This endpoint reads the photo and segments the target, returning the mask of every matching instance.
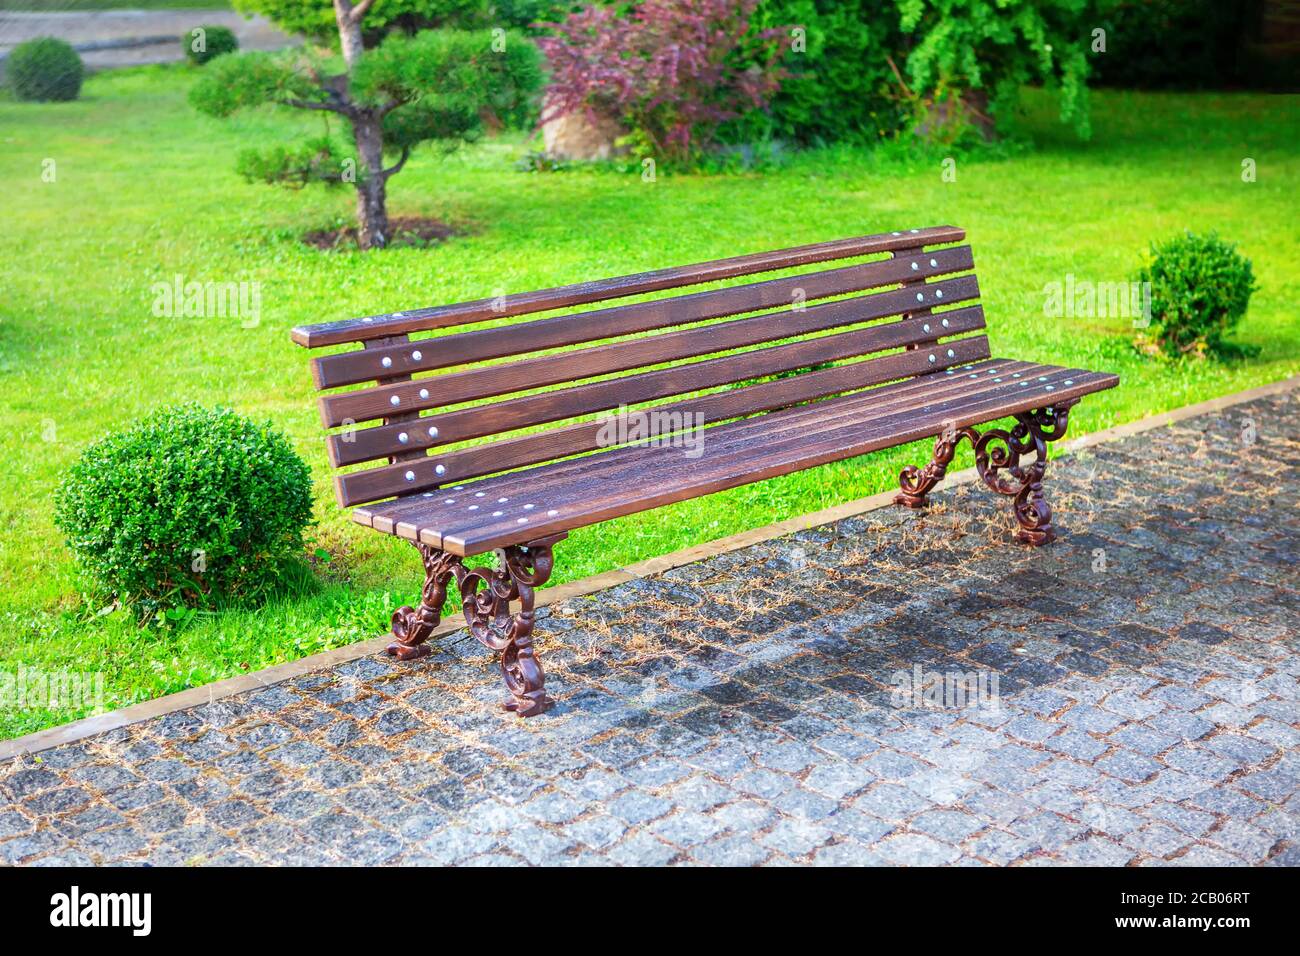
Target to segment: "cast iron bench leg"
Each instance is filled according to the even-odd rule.
[[[406,661],[431,653],[426,641],[439,622],[449,580],[454,576],[461,594],[463,611],[471,633],[483,646],[500,653],[500,667],[511,697],[504,706],[524,718],[545,711],[552,702],[544,690],[545,674],[532,646],[535,590],[547,581],[553,568],[552,545],[565,536],[560,535],[527,544],[510,546],[498,551],[498,568],[466,568],[461,557],[417,542],[425,568],[426,577],[419,608],[404,606],[395,612],[392,621],[393,640],[386,652]],[[512,615],[510,602],[518,600],[521,609]]]
[[[972,427],[946,431],[937,437],[932,461],[923,468],[909,466],[900,473],[900,491],[894,503],[911,508],[924,508],[929,504],[928,494],[943,478],[961,440],[966,438],[974,448],[977,472],[986,486],[998,493],[1013,498],[1013,512],[1018,524],[1017,539],[1033,546],[1045,544],[1055,539],[1050,507],[1043,496],[1042,483],[1047,461],[1046,444],[1063,438],[1067,429],[1069,410],[1078,400],[1014,415],[1017,423],[1011,430],[987,429],[982,435]],[[1035,459],[1026,465],[1021,465],[1021,457],[1032,451]]]

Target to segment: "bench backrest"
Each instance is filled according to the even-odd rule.
[[[335,476],[337,498],[344,507],[371,502],[600,449],[611,434],[628,434],[608,425],[610,412],[690,412],[710,425],[988,358],[983,316],[970,248],[961,229],[944,226],[842,240],[459,304],[295,328],[291,338],[308,349],[358,343],[362,348],[315,356],[311,363],[325,427],[329,457],[335,467],[352,469]],[[780,276],[661,298],[645,298],[647,294],[778,272]],[[508,317],[539,314],[634,297],[637,301],[507,322]],[[826,262],[860,261],[810,269]]]

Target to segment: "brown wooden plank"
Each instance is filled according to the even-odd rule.
[[[737,367],[746,378],[758,378],[789,367],[786,355],[753,359],[755,351],[734,356],[563,390],[421,419],[421,427],[436,428],[451,440],[460,440],[578,416],[727,384],[740,378]],[[342,504],[357,504],[456,480],[440,454],[399,467],[391,466],[336,476],[336,491]],[[804,365],[847,358],[898,347],[913,338],[922,320],[918,319],[761,350],[771,352],[799,347]],[[918,355],[917,364],[938,368],[987,356],[987,342],[982,337],[967,347],[953,341]],[[951,314],[950,329],[959,335],[983,320],[960,309]],[[843,374],[848,381],[854,374],[871,374],[852,366]],[[832,370],[817,370],[792,377],[798,379]],[[791,384],[789,394],[796,394],[805,385]],[[831,377],[809,383],[818,387]],[[715,363],[732,363],[708,369]]]
[[[498,496],[525,493],[545,496],[548,485],[559,480],[570,481],[585,473],[598,470],[605,474],[619,461],[641,455],[641,448],[634,445],[557,462],[538,478],[537,469],[520,470],[491,479],[492,495],[480,494],[484,482],[456,483],[428,493],[376,504],[354,512],[354,520],[373,525],[377,530],[401,534],[414,540],[420,527],[418,523],[407,523],[428,514],[441,504],[452,505],[464,496],[463,504],[483,503],[467,499],[485,497],[491,502]],[[800,410],[815,419],[833,415],[879,413],[881,409],[896,405],[917,404],[921,395],[934,396],[968,391],[971,383],[947,377],[935,383],[936,376],[919,376],[805,406]],[[772,429],[765,416],[756,416],[709,428],[703,436],[712,451],[722,443],[742,441],[766,440]],[[862,364],[877,367],[869,379],[887,380],[893,374],[889,369],[901,363],[916,363],[917,356],[905,354],[877,359]],[[1007,372],[1022,370],[1027,372],[1038,367],[1029,363],[1002,363]],[[764,384],[773,386],[791,383],[789,379]],[[923,389],[916,384],[922,379],[932,379]],[[788,416],[789,427],[801,427]],[[551,453],[544,461],[558,457]]]
[[[296,344],[312,348],[416,332],[523,314],[546,311],[826,261],[892,251],[899,248],[957,242],[965,238],[965,231],[949,226],[905,230],[746,255],[692,265],[654,271],[457,304],[297,327],[290,334]]]
[[[954,401],[925,412],[903,411],[877,423],[872,432],[855,431],[852,424],[805,442],[795,438],[774,447],[763,447],[756,456],[736,455],[706,475],[695,462],[668,474],[666,459],[647,459],[640,473],[646,477],[634,490],[623,483],[623,493],[594,503],[573,502],[564,513],[519,525],[505,520],[464,535],[443,534],[440,546],[457,553],[476,554],[561,530],[569,530],[710,493],[933,436],[952,422],[958,427],[992,420],[1047,404],[1042,394],[1028,388],[1023,397],[995,396],[964,406]],[[1072,387],[1060,387],[1052,394],[1055,402],[1116,386],[1117,376],[1075,370],[1063,370],[1076,380]],[[620,487],[617,481],[609,481],[610,488]],[[562,511],[553,500],[551,510]]]
[[[680,468],[669,464],[678,452],[642,449],[643,458],[590,476],[578,476],[573,482],[562,482],[549,489],[546,508],[558,512],[554,519],[547,517],[547,523],[530,522],[524,531],[539,534],[554,521],[572,522],[574,509],[602,511],[607,506],[628,509],[624,513],[642,509],[627,506],[645,490],[655,494],[680,480],[702,494],[717,468],[762,472],[766,459],[786,446],[797,447],[802,452],[828,440],[831,445],[843,445],[847,437],[856,441],[874,428],[886,438],[932,414],[934,422],[952,421],[961,423],[958,412],[986,421],[1004,415],[1014,402],[1005,394],[986,393],[973,399],[965,397],[926,409],[896,408],[888,417],[853,420],[837,430],[831,422],[831,433],[819,434],[817,428],[807,426],[786,434],[786,441],[764,439],[732,446],[740,463],[729,462],[727,449],[711,448],[707,462],[678,463]],[[487,531],[482,523],[471,527],[468,540],[455,525],[448,525],[444,516],[439,519],[447,530],[445,545],[458,548],[457,541],[478,541],[473,535],[502,533],[516,531],[498,525]],[[1059,370],[1062,377],[1072,376],[1088,390],[1094,390],[1092,383],[1080,382],[1085,373],[1075,370]],[[479,484],[488,489],[497,484],[496,478]],[[784,412],[763,417],[762,421],[781,418]],[[551,470],[549,465],[530,470],[541,473]],[[936,434],[943,426],[939,424],[929,430],[929,434]],[[904,435],[897,440],[912,440]]]
[[[679,331],[458,372],[420,380],[431,384],[440,406],[450,406],[482,399],[697,357],[828,330],[862,321],[865,307],[874,305],[875,296],[847,299],[796,310],[786,310]],[[411,389],[394,387],[369,389],[383,409],[393,394],[403,398]],[[955,282],[950,301],[961,301]],[[932,325],[936,331],[941,326],[937,319]],[[910,303],[913,295],[901,296]],[[931,340],[938,336],[925,334]]]
[[[635,472],[646,453],[646,445],[634,445],[510,473],[441,490],[433,495],[434,501],[408,498],[373,506],[378,516],[374,528],[435,545],[429,532],[452,531],[474,524],[478,510],[486,512],[532,502],[535,507],[550,500],[555,489],[567,495],[568,489],[593,477],[602,493],[617,493],[622,468],[630,464]],[[910,410],[945,398],[964,397],[993,389],[993,385],[927,375],[778,412],[716,426],[703,433],[707,457],[731,454],[731,450],[765,446],[786,436],[807,436],[849,421],[865,421],[896,412]],[[1041,367],[1028,363],[1001,363],[997,368],[1030,373]],[[451,506],[490,505],[461,515]],[[927,386],[916,388],[923,379]]]
[[[677,404],[678,409],[689,407],[692,402],[721,400],[727,403],[705,417],[711,425],[739,414],[779,407],[911,374],[924,363],[922,358],[913,354],[899,354],[820,371],[693,399]],[[465,455],[477,455],[466,467],[479,469],[472,476],[555,459],[595,449],[594,432],[599,426],[586,423],[580,426],[467,449]],[[355,509],[353,519],[382,531],[414,538],[420,527],[413,524],[403,527],[408,517],[424,515],[439,501],[451,505],[460,494],[475,495],[482,483],[461,484],[457,478],[448,478],[449,485],[435,491]],[[965,378],[942,377],[937,373],[909,378],[843,396],[833,401],[848,414],[859,408],[883,408],[888,403],[915,403],[920,395],[933,396],[969,389]],[[531,469],[497,477],[492,483],[494,494],[542,493],[551,481],[594,468],[608,468],[611,461],[640,453],[634,446],[569,460],[547,469],[545,477],[539,480]],[[763,428],[764,415],[726,424],[726,440],[745,439],[754,430]],[[1003,362],[996,367],[1009,373],[1027,373],[1040,367],[1031,363]],[[987,341],[970,339],[959,342],[976,358],[987,357],[987,349],[971,348]],[[839,376],[812,390],[803,387],[812,377]],[[716,425],[705,434],[712,444],[720,440]],[[749,393],[764,393],[757,410]],[[588,428],[586,436],[562,434]],[[561,444],[556,438],[567,438],[571,444]],[[854,378],[845,378],[846,371],[854,373]],[[553,439],[549,445],[536,440]],[[453,462],[451,471],[462,467]],[[520,450],[509,448],[518,443]]]
[[[849,398],[873,401],[869,397],[882,382],[894,382],[886,387],[905,397],[913,390],[907,378],[928,362],[926,356],[909,353],[892,355],[693,398],[666,406],[656,406],[656,410],[698,411],[710,427],[753,412],[786,407],[847,392]],[[481,446],[473,446],[436,461],[447,461],[447,467],[441,478],[443,487],[458,486],[479,476],[598,449],[599,422],[586,422],[579,425]],[[341,500],[355,494],[354,501],[372,501],[406,492],[401,468],[388,466],[336,477],[336,489]],[[955,356],[944,361],[958,364],[978,361],[988,355],[987,340],[981,337],[954,343]],[[432,461],[414,469],[419,477],[427,477]],[[570,460],[572,467],[584,467],[594,456]],[[753,427],[762,417],[746,418],[744,428]],[[382,513],[386,507],[377,505],[376,512]]]
[[[1021,370],[1026,378],[1061,370],[1024,363],[1000,363],[993,375],[977,375],[975,379],[930,375],[722,425],[706,431],[703,457],[683,467],[707,469],[714,458],[753,453],[787,439],[811,440],[818,434],[851,423],[864,430],[884,416],[902,413],[920,413],[935,404],[956,400],[967,404],[993,394],[1006,394],[1014,372]],[[482,508],[460,511],[466,506],[495,502],[503,495],[509,500],[492,508],[515,507],[508,502],[532,502],[548,508],[554,491],[565,497],[597,498],[606,495],[622,497],[641,483],[643,464],[657,449],[631,445],[619,450],[561,462],[467,485],[403,516],[410,526],[391,529],[413,539],[423,525],[453,534],[483,525]]]
[[[395,372],[416,373],[561,347],[777,307],[790,307],[796,288],[803,302],[896,284],[925,280],[973,268],[973,259],[969,245],[926,253],[913,249],[907,258],[878,261],[827,271],[674,297],[442,336],[384,348],[374,348],[318,357],[311,361],[317,388],[325,389],[377,380]]]
[[[700,416],[707,425],[863,388],[894,378],[909,376],[930,370],[924,355],[897,358],[889,357],[813,371],[797,376],[760,383],[740,389],[728,390],[637,410],[633,414],[690,414]],[[608,420],[597,420],[465,448],[443,456],[448,481],[458,482],[601,448],[600,432],[608,427]],[[977,361],[989,357],[986,338],[963,339],[953,345],[957,354],[951,362]]]
[[[420,380],[413,396],[411,386],[369,390],[365,409],[350,393],[322,406],[323,413],[333,419],[357,421],[369,409],[390,407],[394,395],[408,407],[433,401],[442,406],[685,359],[885,318],[881,313],[915,297],[909,293],[878,303],[878,296],[842,300],[796,311],[786,311],[686,330]],[[403,428],[354,428],[326,439],[331,462],[337,467],[381,458],[412,449],[434,447],[448,442],[441,430],[436,437],[425,427]],[[949,312],[919,326],[918,337],[929,340],[951,334],[951,322],[966,318]],[[969,301],[977,287],[973,276],[937,287],[952,302]],[[426,401],[419,398],[422,389],[432,396]]]
[[[493,504],[502,495],[546,496],[548,488],[559,481],[570,482],[592,471],[607,475],[623,461],[634,460],[644,451],[639,445],[626,447],[558,462],[543,469],[524,469],[483,482],[458,483],[432,491],[358,508],[353,512],[353,519],[382,531],[416,539],[421,527],[445,505]],[[970,364],[961,366],[960,378],[937,373],[909,378],[802,407],[799,414],[816,419],[848,415],[877,415],[890,408],[915,406],[921,401],[970,391],[971,385],[964,372],[973,368]],[[711,427],[705,434],[711,452],[723,444],[760,440],[766,441],[773,432],[773,425],[762,415]],[[917,362],[919,357],[907,353],[875,359],[860,364],[877,368],[867,379],[887,380],[891,374],[888,367]],[[998,369],[1000,374],[1035,374],[1040,367],[1032,363],[1004,362],[975,364],[974,369]],[[727,398],[769,386],[788,386],[807,376],[785,379],[720,395]],[[786,429],[805,427],[789,414],[783,420]],[[421,539],[436,546],[439,542],[427,533]],[[551,454],[537,460],[549,460],[558,456]],[[491,495],[481,490],[490,486]]]
[[[442,379],[451,376],[436,376],[405,383],[374,387],[341,394],[322,396],[319,401],[322,421],[327,427],[372,420],[401,411],[424,410],[453,404],[441,397],[438,388]],[[946,304],[970,301],[979,295],[978,281],[973,274],[929,284],[924,291],[896,290],[850,300],[843,305],[832,303],[812,308],[830,309],[833,315],[844,317],[844,324],[865,322],[901,313],[921,299],[932,301],[937,298]],[[790,363],[801,363],[799,350],[782,353],[761,349],[745,354],[754,355],[768,354],[765,359],[788,354]],[[790,364],[774,372],[798,368],[800,364]],[[622,381],[633,382],[638,376],[627,376]],[[541,401],[542,396],[530,396],[528,401]],[[742,368],[738,375],[748,375]],[[450,441],[444,432],[443,442]]]

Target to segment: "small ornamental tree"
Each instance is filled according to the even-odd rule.
[[[531,96],[541,85],[541,58],[535,46],[522,35],[499,28],[476,30],[437,29],[414,33],[390,32],[368,49],[364,22],[373,0],[334,0],[335,25],[343,59],[310,49],[230,54],[211,61],[189,95],[193,106],[210,115],[224,118],[239,110],[267,104],[338,115],[350,126],[356,157],[343,156],[327,134],[296,147],[244,152],[238,166],[245,177],[298,188],[310,182],[355,184],[359,243],[363,250],[387,245],[389,238],[386,186],[420,143],[437,142],[448,150],[478,137],[486,117],[518,122],[527,112]],[[319,4],[296,3],[292,9],[315,9]],[[265,11],[274,15],[275,6],[267,2]]]
[[[553,73],[544,120],[581,110],[618,119],[651,153],[682,162],[712,143],[719,126],[752,110],[762,110],[779,87],[783,73],[777,62],[789,40],[788,29],[750,30],[750,19],[758,0],[644,0],[631,9],[595,6],[583,8],[561,22],[547,24],[556,34],[538,39]]]

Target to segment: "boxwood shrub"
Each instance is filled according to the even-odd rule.
[[[146,616],[162,608],[207,605],[263,596],[303,554],[305,530],[311,519],[310,470],[279,432],[224,409],[210,409],[192,403],[163,409],[89,446],[70,470],[57,491],[54,520],[94,585]]]
[[[1151,333],[1165,353],[1174,356],[1245,351],[1242,347],[1230,344],[1224,340],[1245,315],[1250,297],[1255,288],[1250,260],[1237,253],[1235,246],[1222,240],[1215,233],[1199,236],[1188,232],[1163,244],[1152,244],[1152,261],[1139,273],[1141,281],[1150,283],[1151,303]]]
[[[202,65],[220,55],[237,51],[239,45],[235,33],[225,26],[213,25],[194,27],[181,37],[182,48],[190,62],[196,65]]]
[[[6,68],[9,84],[17,99],[29,101],[71,101],[78,97],[84,77],[84,66],[78,53],[66,41],[52,37],[39,37],[16,45],[8,57]]]

